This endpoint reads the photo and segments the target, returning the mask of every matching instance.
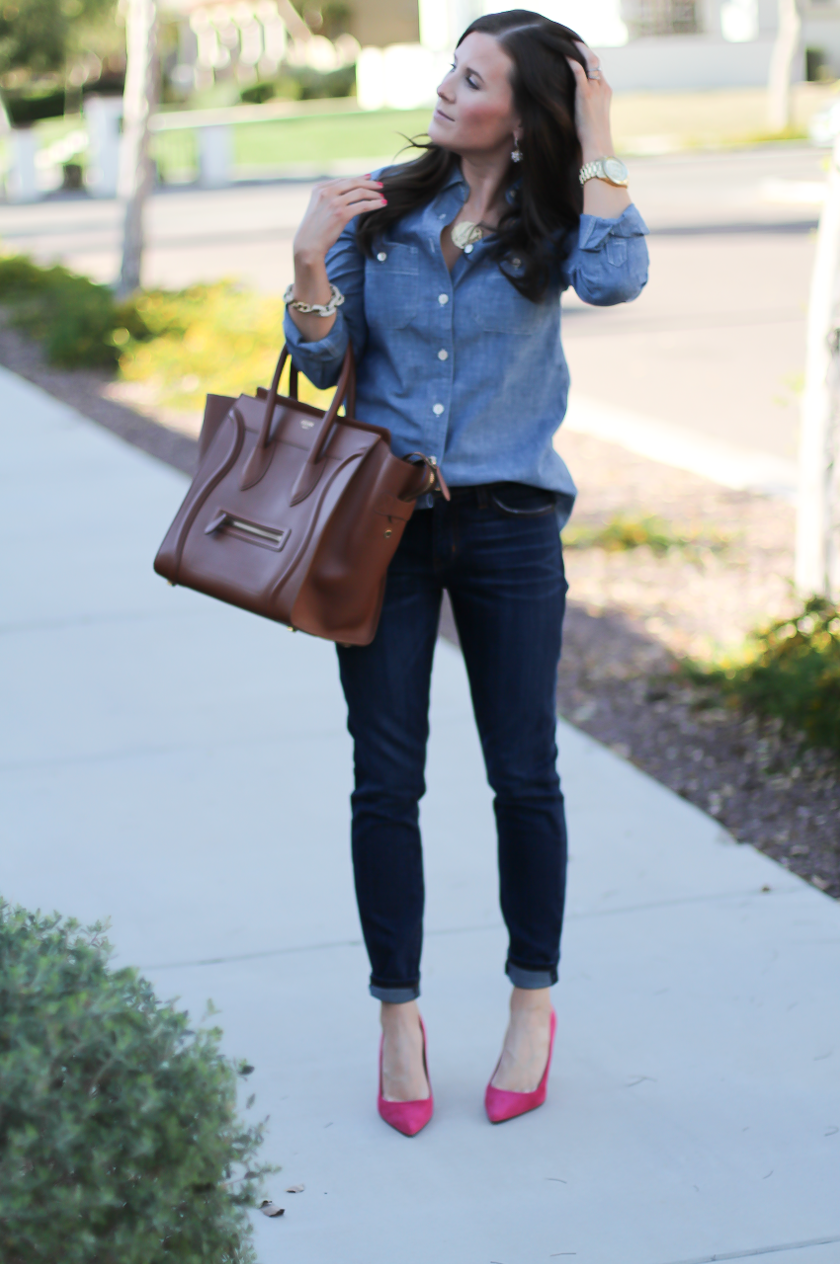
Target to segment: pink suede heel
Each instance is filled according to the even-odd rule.
[[[491,1123],[500,1123],[536,1109],[544,1103],[547,1095],[547,1085],[551,1062],[556,1029],[556,1015],[552,1008],[550,1024],[550,1041],[548,1057],[544,1073],[536,1089],[531,1092],[517,1092],[498,1089],[492,1086],[493,1075],[485,1093],[485,1110]]]
[[[380,1043],[379,1062],[379,1089],[377,1103],[378,1113],[385,1122],[404,1135],[413,1136],[420,1132],[429,1122],[432,1116],[434,1103],[426,1056],[426,1034],[425,1027],[421,1017],[420,1022],[423,1038],[423,1063],[430,1089],[429,1098],[403,1102],[385,1100],[382,1093],[382,1058],[384,1035]]]

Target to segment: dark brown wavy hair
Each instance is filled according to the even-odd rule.
[[[489,243],[491,254],[509,281],[527,298],[537,302],[545,296],[567,247],[570,232],[577,228],[582,206],[582,192],[578,177],[582,157],[575,126],[575,78],[566,58],[573,58],[586,68],[585,60],[576,42],[581,38],[572,30],[531,11],[517,9],[481,17],[472,23],[460,38],[459,44],[474,31],[494,36],[513,62],[512,83],[515,107],[522,120],[521,163],[509,165],[508,184],[515,191]],[[409,144],[424,151],[418,159],[386,169],[382,176],[388,206],[359,217],[355,236],[361,250],[370,257],[376,244],[401,217],[433,200],[458,162],[457,155],[431,142],[413,138]],[[508,270],[514,257],[522,263],[515,276]]]

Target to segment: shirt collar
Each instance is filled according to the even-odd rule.
[[[446,180],[439,191],[439,196],[453,188],[459,187],[463,190],[466,200],[467,186],[461,170],[460,163],[455,162]],[[519,199],[522,181],[519,176],[506,191],[505,198],[509,205],[515,205]]]
[[[448,189],[458,184],[466,185],[461,169],[460,164],[457,160],[452,166],[448,176],[446,180],[442,186],[441,191]]]

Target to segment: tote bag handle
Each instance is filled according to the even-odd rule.
[[[348,342],[340,375],[333,398],[312,436],[312,446],[293,490],[291,505],[298,503],[311,493],[323,472],[322,459],[342,401],[346,401],[345,415],[351,417],[355,411],[356,377],[352,345]],[[255,447],[245,467],[240,487],[244,490],[258,482],[268,467],[271,457],[270,433],[277,401],[280,380],[286,361],[290,355],[288,345],[284,345],[277,363],[268,395],[261,430]],[[298,371],[292,360],[290,376],[290,396],[297,400],[298,386]]]

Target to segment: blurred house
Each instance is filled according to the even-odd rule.
[[[777,30],[777,0],[532,0],[523,4],[573,28],[594,48],[609,49],[609,74],[614,88],[624,91],[698,89],[757,86],[767,83],[771,53]],[[416,44],[404,37],[390,45],[386,20],[379,29],[366,18],[357,78],[360,104],[367,108],[421,104],[431,97],[431,86],[446,67],[448,54],[462,31],[477,16],[509,7],[489,0],[418,0],[417,21],[419,40]],[[793,79],[836,79],[840,74],[840,0],[799,0],[802,13],[802,37]],[[358,23],[361,14],[391,7],[386,0],[354,0]]]

